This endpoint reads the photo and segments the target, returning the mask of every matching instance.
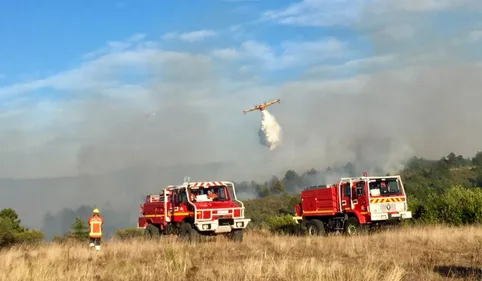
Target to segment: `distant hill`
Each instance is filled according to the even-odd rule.
[[[99,175],[85,175],[73,177],[34,179],[0,179],[0,208],[11,208],[17,211],[24,226],[40,229],[48,236],[57,235],[69,230],[70,225],[77,215],[86,219],[94,206],[100,208],[104,215],[108,216],[108,232],[112,233],[115,229],[135,226],[139,215],[139,205],[144,201],[146,193],[156,193],[169,184],[181,183],[186,175],[197,181],[216,179],[234,180],[229,178],[230,173],[235,173],[240,167],[230,163],[213,163],[206,165],[200,165],[165,167],[157,167],[146,165],[141,165]],[[299,173],[293,170],[287,170],[283,177],[272,176],[263,181],[244,181],[236,183],[238,197],[245,201],[247,215],[253,219],[253,223],[261,223],[269,216],[292,212],[294,203],[298,201],[299,192],[308,185],[333,183],[341,176],[354,176],[361,175],[354,164],[348,163],[341,167],[328,167],[322,171],[314,169]],[[478,153],[472,158],[465,158],[452,153],[438,160],[428,160],[421,158],[413,158],[400,173],[404,181],[411,208],[417,214],[423,211],[421,207],[430,206],[433,196],[439,196],[456,184],[468,188],[478,188],[482,186],[482,153]]]
[[[74,209],[82,205],[95,205],[101,208],[108,202],[113,209],[131,210],[131,216],[125,220],[135,226],[139,205],[145,199],[144,194],[159,192],[165,185],[181,183],[185,176],[190,176],[192,180],[207,180],[221,177],[236,169],[232,163],[211,163],[213,164],[183,166],[157,167],[143,165],[135,166],[112,172],[98,175],[83,175],[72,177],[25,179],[0,179],[0,189],[2,193],[0,197],[0,208],[11,208],[16,209],[25,226],[39,228],[43,225],[42,220],[47,211],[57,212],[66,207]]]

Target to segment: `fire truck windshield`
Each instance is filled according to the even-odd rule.
[[[369,187],[371,196],[380,196],[399,195],[402,193],[399,182],[396,178],[389,178],[385,179],[376,179],[370,180]]]
[[[229,200],[229,198],[226,191],[226,187],[224,186],[214,186],[206,188],[201,188],[198,190],[196,195],[206,195],[207,197],[208,198],[213,200],[214,201],[224,201]]]

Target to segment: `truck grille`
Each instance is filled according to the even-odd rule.
[[[380,212],[389,212],[398,211],[397,208],[397,204],[395,203],[381,203],[379,207]]]
[[[231,218],[219,218],[218,221],[219,221],[219,225],[232,225],[234,224],[234,220]]]
[[[385,203],[371,204],[371,210],[373,213],[377,213],[396,212],[405,211],[404,203],[400,202],[396,203],[396,202],[392,203]]]

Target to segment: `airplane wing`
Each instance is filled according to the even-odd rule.
[[[278,99],[276,100],[274,100],[266,103],[266,106],[269,106],[279,102],[281,101]]]
[[[243,110],[244,114],[249,113],[247,112],[253,111],[257,109],[258,108],[254,107],[246,110]]]

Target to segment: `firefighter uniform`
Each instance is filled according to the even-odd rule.
[[[95,247],[98,252],[100,249],[100,244],[102,236],[102,227],[104,223],[104,219],[99,215],[99,211],[98,209],[94,209],[93,211],[93,215],[89,218],[88,222],[90,231],[89,233],[90,241],[90,247]]]

